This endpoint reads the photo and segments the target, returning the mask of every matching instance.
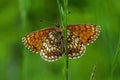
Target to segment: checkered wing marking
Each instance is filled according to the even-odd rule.
[[[64,43],[63,38],[63,33],[59,30],[53,30],[55,31],[51,31],[48,35],[45,41],[43,41],[43,45],[40,51],[40,54],[44,60],[51,62],[58,60],[60,57],[61,59],[61,57],[65,50],[64,44],[63,41]]]
[[[81,57],[79,56],[83,56],[82,55],[85,51],[86,50],[86,46],[80,41],[79,37],[74,35],[73,32],[72,33],[69,29],[68,32],[68,55],[69,59],[75,59]]]
[[[68,25],[68,29],[72,32],[74,36],[78,36],[81,42],[84,44],[88,45],[94,41],[95,41],[98,36],[100,32],[100,26],[96,25],[88,24],[81,25],[83,24],[79,25]]]
[[[29,51],[32,51],[36,53],[39,53],[42,46],[42,42],[46,40],[46,37],[50,31],[54,30],[54,28],[48,28],[50,29],[46,29],[33,32],[27,35],[22,38],[22,41],[27,48],[31,50]]]
[[[100,30],[99,26],[93,25],[68,25],[68,56],[71,60],[71,57],[73,59],[78,58],[84,53],[86,49],[86,45],[88,45],[94,41],[95,41],[99,34]]]
[[[64,49],[62,45],[63,45],[63,41],[62,37],[63,39],[62,35],[63,36],[60,32],[62,31],[55,29],[57,28],[49,28],[45,29],[33,32],[29,34],[22,38],[22,40],[25,45],[28,49],[31,49],[29,50],[37,53],[40,53],[41,57],[45,60],[50,62],[54,61],[58,59],[62,56]]]

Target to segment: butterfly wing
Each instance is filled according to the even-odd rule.
[[[59,29],[57,32],[55,28],[48,28],[46,29],[45,29],[38,31],[33,32],[29,34],[22,38],[22,40],[27,48],[34,52],[39,53],[40,53],[41,57],[45,60],[50,62],[54,61],[58,59],[62,56],[64,49],[64,47],[60,45],[64,44],[63,43],[62,36],[62,34],[58,33]]]
[[[41,57],[45,60],[50,62],[58,60],[62,55],[65,51],[63,32],[63,31],[58,28],[59,29],[53,28],[49,28],[45,29],[38,31],[33,32],[29,34],[22,38],[22,40],[27,48],[34,52],[39,53],[40,53]],[[68,57],[71,58],[78,58],[85,52],[86,46],[87,45],[93,42],[98,37],[100,30],[99,26],[95,25],[68,25]]]
[[[60,58],[61,58],[62,55],[65,51],[64,42],[63,44],[64,40],[63,42],[63,35],[61,31],[60,33],[57,31],[53,31],[49,33],[46,40],[43,42],[43,45],[41,51],[40,51],[42,58],[46,60],[47,61],[52,62],[58,60]]]
[[[100,31],[100,27],[97,25],[86,24],[84,25],[68,25],[68,30],[70,30],[73,34],[74,36],[78,36],[81,42],[84,44],[88,45],[94,41],[95,41],[98,36]]]
[[[98,36],[100,31],[100,27],[96,25],[91,25],[85,24],[87,25],[68,25],[68,57],[71,58],[78,58],[85,52],[86,46],[87,45],[88,45],[94,41],[95,41]]]
[[[27,35],[22,38],[22,41],[27,48],[36,53],[39,53],[42,46],[42,42],[46,40],[47,36],[50,31],[54,30],[54,28],[49,28],[51,29],[47,29],[36,31],[35,31]]]

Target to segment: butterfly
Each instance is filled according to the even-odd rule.
[[[52,27],[32,32],[28,34],[22,38],[22,41],[27,48],[31,51],[35,53],[39,53],[44,60],[50,62],[56,61],[57,60],[61,58],[63,54],[65,54],[66,49],[65,48],[65,39],[63,31],[63,28],[59,25],[55,26],[57,27]],[[71,59],[75,59],[81,57],[85,52],[87,44],[88,45],[94,42],[97,38],[99,36],[100,30],[101,29],[99,25],[87,24],[80,24],[76,25],[67,25],[67,36],[68,52],[68,58]]]

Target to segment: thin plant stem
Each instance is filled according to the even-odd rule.
[[[119,36],[117,49],[115,55],[113,59],[112,65],[115,65],[116,62],[120,51],[120,34],[119,32]]]
[[[65,39],[66,46],[65,44],[66,48],[66,71],[65,69],[66,73],[66,80],[68,80],[68,69],[69,65],[68,54],[68,50],[67,37],[67,14],[68,10],[67,9],[68,5],[68,1],[66,0],[64,0],[64,25],[63,23],[64,27],[64,31]]]
[[[96,64],[95,64],[92,71],[90,78],[90,80],[94,80],[95,73],[96,71]]]
[[[23,31],[25,31],[27,27],[27,15],[29,3],[29,0],[19,0],[19,5],[20,13],[21,17],[20,15],[21,21],[22,32]]]
[[[66,50],[65,55],[65,71],[64,69],[65,73],[65,80],[68,80],[68,70],[69,66],[68,53],[68,49],[67,45],[68,47],[67,40],[67,19],[68,5],[68,0],[57,0],[58,5],[60,13],[61,21],[62,26],[64,31],[65,41],[66,45],[65,43]]]
[[[112,67],[111,76],[113,80],[113,73],[117,65],[118,57],[118,56],[120,52],[120,34],[119,32],[119,36],[117,49],[115,54],[113,58],[112,65]]]
[[[20,39],[23,35],[25,31],[26,32],[28,28],[27,25],[28,25],[27,14],[29,6],[29,0],[19,0],[19,8],[20,12],[21,26],[21,31],[20,36],[21,34]],[[27,71],[27,64],[26,66],[27,60],[27,59],[24,55],[25,52],[26,54],[26,51],[23,47],[23,52],[22,50],[23,56],[22,60],[21,73],[21,79],[19,80],[26,80],[27,78],[26,71],[27,73],[26,69]]]

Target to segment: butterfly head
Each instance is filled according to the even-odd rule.
[[[58,22],[55,26],[58,28],[60,28],[60,24]]]

